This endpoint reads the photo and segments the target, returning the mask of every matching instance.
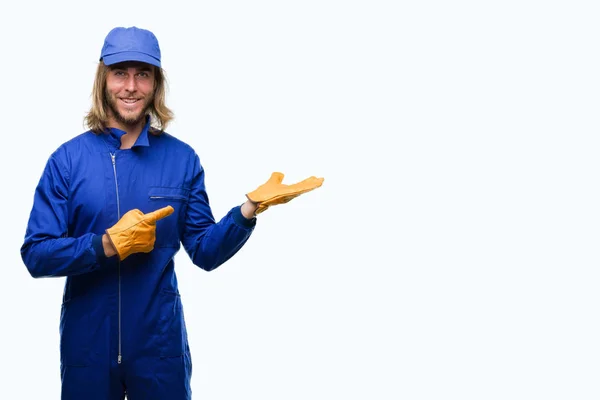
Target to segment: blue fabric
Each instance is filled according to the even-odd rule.
[[[127,61],[139,61],[161,67],[161,53],[158,41],[154,34],[147,30],[134,27],[125,28],[123,27],[116,27],[109,32],[106,37],[101,52],[100,60],[106,65],[110,65]]]
[[[33,277],[66,277],[60,323],[60,346],[63,399],[120,398],[126,389],[131,399],[149,399],[146,391],[152,388],[155,398],[186,399],[190,396],[191,361],[182,303],[179,293],[173,258],[182,245],[194,264],[207,271],[213,270],[228,260],[246,243],[256,225],[256,219],[244,219],[239,206],[234,207],[218,222],[214,219],[205,186],[205,175],[198,156],[190,146],[165,132],[159,135],[149,133],[147,124],[132,149],[120,150],[120,138],[125,132],[115,129],[105,134],[84,133],[61,145],[49,158],[37,187],[21,253],[24,263]],[[119,262],[117,257],[105,257],[100,236],[129,210],[136,208],[146,213],[168,205],[174,208],[173,214],[157,222],[155,248],[149,253],[136,253]],[[172,393],[167,397],[160,397],[160,393]],[[119,349],[123,359],[118,364]]]

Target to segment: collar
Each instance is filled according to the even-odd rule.
[[[140,134],[137,139],[132,148],[140,146],[149,147],[149,142],[148,137],[150,126],[150,118],[149,114],[146,118],[146,122]],[[120,147],[121,137],[126,134],[126,132],[117,128],[109,127],[109,140]]]

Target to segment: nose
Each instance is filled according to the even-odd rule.
[[[130,92],[135,92],[136,90],[136,85],[135,74],[128,74],[128,76],[124,84],[125,91],[126,90]]]

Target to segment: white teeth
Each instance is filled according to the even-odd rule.
[[[122,101],[126,103],[131,104],[135,103],[138,100],[136,99],[121,99]]]

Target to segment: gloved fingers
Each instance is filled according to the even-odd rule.
[[[307,180],[303,181],[297,184],[292,185],[287,189],[268,201],[278,199],[282,197],[286,197],[291,196],[295,197],[313,190],[321,186],[324,179],[313,178],[315,179]]]
[[[316,188],[321,186],[325,178],[317,178],[312,176],[302,181],[292,185],[278,184],[270,185],[266,184],[251,192],[245,195],[249,200],[258,203],[271,200],[278,197],[305,193]],[[270,181],[275,181],[283,178],[283,173],[274,172]]]
[[[285,196],[282,198],[278,200],[278,204],[282,204],[287,203],[293,199],[299,196],[299,194],[291,196]]]
[[[284,177],[284,174],[280,172],[273,172],[267,183],[263,184],[253,191],[246,194],[247,199],[255,203],[259,204],[267,201],[271,204],[279,204],[286,202],[299,195],[315,189],[321,186],[325,178],[319,178],[312,176],[292,185],[283,184],[281,183]],[[285,197],[285,201],[280,200]],[[288,196],[293,196],[289,198]]]
[[[127,216],[127,218],[134,217],[142,217],[143,215],[143,213],[138,209],[132,209],[125,213],[121,218],[121,220],[125,219]]]
[[[324,179],[311,177],[309,182],[310,186],[308,186],[301,190],[297,189],[292,193],[283,193],[268,199],[259,203],[259,207],[255,213],[257,215],[261,213],[270,207],[275,205],[288,203],[288,202],[304,193],[311,191],[321,186]]]
[[[267,210],[269,207],[268,205],[260,204],[256,211],[255,210],[255,215],[257,215]]]
[[[286,203],[299,196],[302,193],[297,193],[297,194],[277,196],[262,203],[260,204],[262,205],[269,206]]]
[[[312,176],[297,183],[290,185],[282,185],[276,190],[273,191],[275,195],[273,198],[277,197],[298,194],[296,195],[302,194],[315,189],[321,186],[324,179]]]
[[[317,182],[319,184],[310,187],[306,187],[303,189],[297,189],[291,193],[282,193],[278,195],[268,199],[259,204],[269,206],[286,203],[299,196],[303,194],[311,191],[315,189],[320,186],[323,180],[322,179]]]
[[[283,182],[284,174],[280,172],[279,172],[273,172],[270,177],[266,184],[281,184],[282,180]]]
[[[284,177],[284,174],[280,172],[272,172],[271,176],[267,182],[261,185],[256,189],[246,194],[246,196],[249,200],[253,202],[258,203],[265,200],[269,197],[272,192],[276,191],[280,191],[281,183]]]
[[[276,198],[270,199],[264,202],[260,203],[259,207],[255,213],[257,215],[261,213],[267,209],[271,206],[288,203],[288,202],[297,197],[301,194],[299,193],[295,194],[286,196],[277,196]]]
[[[143,219],[144,214],[138,209],[132,209],[127,212],[118,220],[116,224],[106,230],[106,234],[113,235],[122,232],[126,231]]]
[[[174,212],[174,210],[172,206],[167,206],[160,209],[154,211],[150,213],[146,214],[147,220],[150,222],[155,222],[166,217],[170,215]]]
[[[324,178],[316,178],[315,176],[311,176],[311,177],[297,183],[290,185],[289,186],[289,190],[294,191],[299,191],[308,189],[311,190],[321,186],[324,180]]]
[[[281,202],[280,199],[288,197],[293,198],[301,194],[302,193],[292,194],[283,193],[272,197],[270,197],[260,201],[256,201],[251,198],[249,194],[245,195],[249,200],[254,202],[258,204],[259,206],[259,210],[262,206],[266,206],[278,204]]]

